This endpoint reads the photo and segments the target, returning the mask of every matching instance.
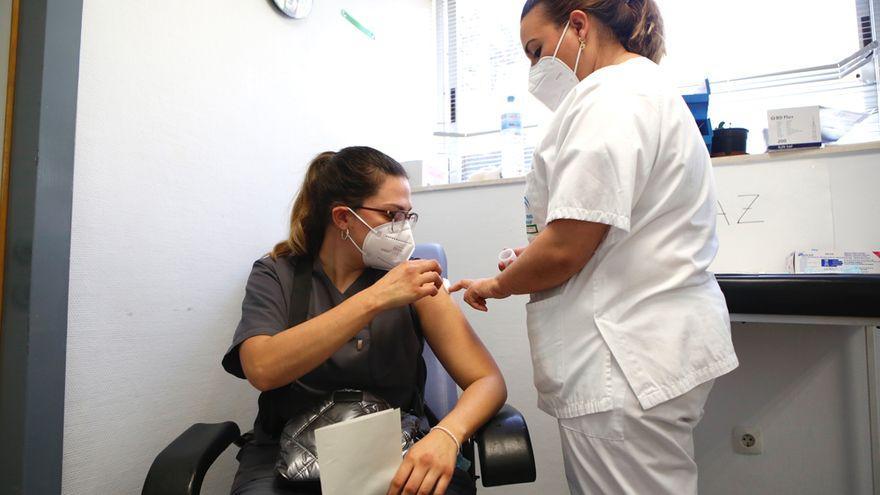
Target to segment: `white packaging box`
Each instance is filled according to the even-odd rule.
[[[788,258],[787,265],[789,273],[798,274],[880,274],[880,250],[872,252],[868,251],[835,251],[812,249],[810,250],[793,252]]]
[[[820,119],[820,106],[815,106],[784,109],[768,110],[768,151],[775,151],[800,148],[822,147],[822,137]]]

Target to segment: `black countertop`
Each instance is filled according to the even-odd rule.
[[[848,317],[880,317],[880,275],[763,275],[717,274],[716,277],[725,296],[730,313],[747,314],[821,316]]]

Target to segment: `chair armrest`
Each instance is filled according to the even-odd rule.
[[[510,405],[504,405],[497,415],[485,425],[475,436],[480,463],[480,474],[483,486],[488,487],[534,482],[536,478],[535,460],[527,425],[521,413]]]
[[[233,421],[215,424],[195,424],[189,428],[167,446],[153,461],[144,484],[142,495],[199,495],[204,477],[209,467],[226,448],[240,438],[240,430]]]

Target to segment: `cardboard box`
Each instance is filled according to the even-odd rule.
[[[788,258],[787,265],[790,274],[832,274],[836,273],[853,274],[880,274],[880,250],[871,252],[859,251],[834,251],[814,249],[810,250],[793,252]]]
[[[813,148],[822,146],[822,135],[820,119],[820,107],[816,106],[772,110],[768,110],[768,151],[775,151],[800,148]]]

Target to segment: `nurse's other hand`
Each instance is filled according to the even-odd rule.
[[[474,309],[485,312],[488,311],[487,304],[487,299],[503,299],[511,295],[503,291],[500,286],[496,278],[487,278],[474,280],[465,279],[458,282],[450,288],[450,293],[456,292],[462,289],[466,289],[463,300]]]
[[[385,310],[400,307],[411,304],[425,297],[437,295],[443,286],[441,274],[441,268],[438,262],[434,260],[418,260],[405,262],[390,271],[372,286],[368,289],[372,296],[376,298],[376,302],[380,310]]]
[[[526,247],[522,247],[518,248],[513,248],[514,252],[517,257],[521,256],[522,254],[526,249]],[[512,261],[505,265],[505,264],[499,261],[498,266],[499,271],[504,271],[507,267],[508,266],[514,262],[515,262],[515,258],[514,261]]]
[[[433,431],[419,441],[408,451],[391,483],[387,495],[445,494],[454,472],[458,453],[457,446],[450,438],[440,431]]]

